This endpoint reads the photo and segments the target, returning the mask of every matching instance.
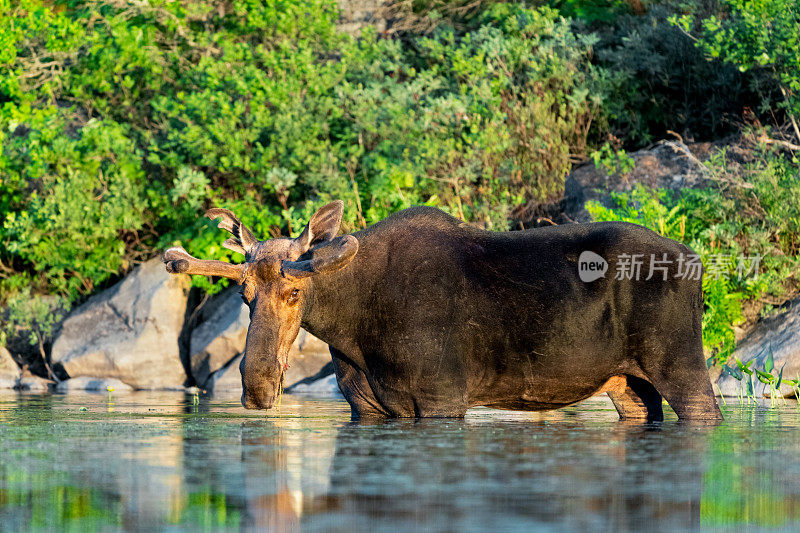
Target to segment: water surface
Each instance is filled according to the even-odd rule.
[[[719,426],[683,424],[673,418],[654,426],[619,422],[611,404],[601,397],[564,410],[541,414],[475,409],[463,420],[399,420],[367,424],[349,422],[349,408],[343,400],[284,396],[280,411],[266,415],[243,410],[236,399],[221,400],[170,393],[35,395],[0,392],[0,530],[59,529],[144,530],[403,531],[411,528],[438,531],[541,531],[598,530],[631,531],[762,528],[794,530],[800,527],[800,409],[792,400],[773,408],[763,405],[728,405],[722,408],[727,420]]]

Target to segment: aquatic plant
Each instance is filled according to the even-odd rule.
[[[796,399],[800,400],[800,376],[795,379],[784,378],[785,362],[778,371],[774,364],[773,350],[769,347],[762,369],[757,368],[756,363],[758,356],[745,363],[734,357],[735,365],[726,364],[722,366],[722,373],[740,381],[739,396],[740,401],[746,400],[755,402],[758,396],[756,392],[756,383],[762,383],[762,396],[768,395],[770,399],[770,405],[774,407],[779,400],[783,400],[784,396],[780,391],[781,384],[791,386]]]

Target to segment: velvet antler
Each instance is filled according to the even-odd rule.
[[[245,255],[249,259],[249,255],[256,249],[259,242],[248,228],[244,226],[241,222],[230,210],[222,208],[213,208],[206,211],[205,216],[212,220],[222,218],[218,226],[219,227],[231,233],[233,237],[226,240],[222,245],[232,251]]]
[[[163,256],[163,260],[166,265],[166,270],[170,273],[181,273],[197,275],[209,275],[223,277],[241,282],[245,268],[245,264],[233,264],[221,261],[213,260],[201,260],[194,257],[189,254],[181,247],[172,247],[165,251]]]

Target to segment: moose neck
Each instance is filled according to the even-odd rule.
[[[356,333],[358,327],[359,291],[358,260],[336,272],[315,276],[307,290],[305,306],[301,322],[303,328],[338,350],[349,354],[354,353]]]

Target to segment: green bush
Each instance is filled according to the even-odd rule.
[[[688,32],[694,31],[699,34],[698,46],[711,57],[720,58],[728,63],[736,66],[743,72],[755,69],[766,71],[779,83],[784,100],[780,105],[794,118],[800,117],[800,11],[795,0],[720,0],[722,12],[709,16],[693,13],[672,17],[672,23]],[[771,99],[765,99],[763,105],[768,109],[772,103]]]
[[[222,236],[199,216],[207,207],[223,205],[235,211],[261,238],[295,233],[317,205],[338,197],[347,202],[345,230],[356,229],[409,205],[427,203],[488,227],[506,229],[508,212],[525,203],[551,201],[560,195],[571,156],[585,154],[586,133],[602,102],[593,88],[599,73],[589,64],[593,38],[572,33],[569,22],[548,8],[528,9],[516,4],[495,4],[475,14],[469,26],[458,30],[443,24],[425,35],[388,39],[366,30],[359,40],[336,32],[337,7],[333,0],[234,0],[224,3],[167,0],[127,3],[105,0],[22,1],[0,0],[0,27],[12,29],[1,36],[0,61],[0,306],[22,295],[56,294],[68,302],[82,298],[170,244],[183,243],[195,256],[237,259],[221,246]],[[215,291],[209,280],[195,279],[196,284]],[[14,307],[17,317],[35,315]],[[10,316],[5,326],[21,322]]]
[[[650,190],[640,186],[631,192],[612,195],[615,207],[607,208],[597,203],[586,204],[595,220],[620,220],[637,223],[690,246],[700,255],[706,268],[703,284],[705,307],[703,322],[704,346],[718,362],[725,363],[735,347],[734,327],[744,321],[744,304],[748,302],[757,306],[766,299],[780,300],[797,290],[800,271],[800,176],[799,161],[764,153],[753,163],[742,169],[735,168],[728,160],[724,151],[717,154],[705,165],[713,186],[702,189],[685,189],[677,193],[665,190]],[[749,258],[760,257],[758,276],[745,275],[756,263]]]
[[[644,8],[643,2],[635,0],[548,0],[547,4],[556,9],[565,16],[591,23],[596,23],[598,25],[616,22],[621,16],[629,14],[634,10],[633,6]]]
[[[644,14],[623,14],[600,26],[595,24],[590,27],[600,38],[596,48],[596,61],[606,75],[603,81],[604,93],[608,95],[604,103],[603,119],[597,126],[595,136],[610,134],[629,147],[639,147],[664,138],[674,131],[687,139],[713,140],[738,131],[745,107],[757,108],[758,92],[765,81],[756,73],[742,73],[732,65],[708,61],[703,51],[697,48],[692,38],[668,22],[668,18],[683,8],[675,1],[651,6]],[[695,8],[703,12],[714,8],[707,2],[697,2]]]

